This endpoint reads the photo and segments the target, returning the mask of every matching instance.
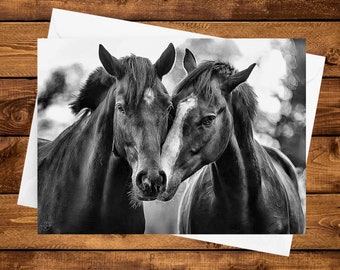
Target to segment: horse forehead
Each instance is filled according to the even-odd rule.
[[[147,88],[144,93],[144,94],[143,98],[145,102],[149,105],[150,105],[154,102],[155,98],[155,94],[153,89],[151,88]]]
[[[181,117],[188,114],[190,111],[198,106],[198,97],[192,94],[189,97],[179,103],[176,114],[176,117]]]
[[[175,164],[183,145],[183,125],[188,115],[191,110],[197,107],[197,96],[191,95],[179,103],[177,107],[175,119],[173,124],[167,136],[167,138],[163,146],[162,151],[166,153],[166,155],[162,155],[162,165],[165,171],[168,176],[173,173],[173,168]]]
[[[189,116],[192,111],[198,107],[198,99],[196,96],[192,95],[185,99],[185,100],[180,102],[177,107],[176,114],[174,122],[177,122],[178,125],[181,126],[190,118]]]

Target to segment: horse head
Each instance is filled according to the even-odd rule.
[[[119,59],[112,56],[101,44],[99,48],[99,57],[106,71],[112,76],[116,78],[116,82],[112,88],[108,93],[109,102],[114,106],[113,120],[113,135],[112,150],[115,156],[125,159],[129,164],[132,170],[131,175],[132,180],[131,199],[136,201],[145,200],[152,200],[156,199],[157,195],[165,190],[167,178],[165,173],[161,168],[160,158],[161,146],[165,139],[167,130],[168,116],[169,109],[172,105],[170,97],[161,81],[163,75],[167,74],[172,68],[175,58],[175,51],[174,46],[170,44],[154,65],[148,59],[132,55],[132,56]]]
[[[237,72],[231,65],[220,62],[206,62],[197,66],[194,55],[187,49],[186,50],[183,65],[188,74],[180,83],[175,90],[172,100],[174,108],[175,117],[162,149],[162,154],[161,158],[162,166],[168,178],[166,189],[157,199],[164,201],[171,199],[175,194],[180,183],[192,175],[204,166],[212,162],[216,161],[226,148],[234,128],[233,117],[233,107],[231,103],[231,97],[232,93],[237,86],[246,81],[255,65],[253,64],[243,71]]]

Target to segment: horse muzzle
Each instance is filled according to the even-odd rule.
[[[164,191],[166,187],[166,181],[167,181],[165,172],[161,170],[141,170],[137,175],[136,180],[136,184],[140,192],[139,192],[138,196],[140,200],[144,200],[146,201],[151,200],[155,200],[160,193],[164,192]]]

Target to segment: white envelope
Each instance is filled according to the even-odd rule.
[[[105,38],[121,36],[126,37],[132,36],[137,37],[179,37],[195,38],[200,37],[209,37],[209,36],[182,31],[147,25],[114,19],[91,15],[57,9],[53,9],[48,37],[49,38]],[[178,236],[248,249],[280,255],[289,256],[292,239],[292,235],[178,235]],[[20,205],[32,207],[37,207],[37,112],[35,108],[34,112],[31,130],[19,194],[18,203]],[[306,97],[306,118],[306,160],[309,149],[315,115],[322,77],[325,58],[320,56],[306,54],[306,85],[307,90]]]

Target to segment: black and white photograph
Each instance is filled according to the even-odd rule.
[[[43,234],[304,234],[306,207],[306,39],[242,39],[198,38],[163,38],[70,39],[39,39],[38,47],[38,233]]]

